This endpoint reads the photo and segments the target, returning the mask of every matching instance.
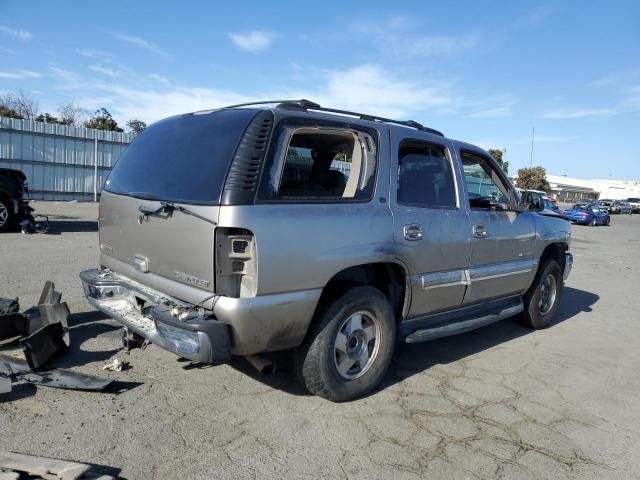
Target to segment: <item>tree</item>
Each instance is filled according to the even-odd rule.
[[[112,117],[110,113],[103,107],[97,110],[92,118],[85,122],[84,126],[88,128],[118,132],[123,132],[123,129],[119,127],[116,121]]]
[[[137,136],[138,135],[147,127],[146,123],[140,120],[136,119],[130,119],[126,124],[128,128],[130,128],[132,133]]]
[[[518,170],[518,175],[516,181],[516,187],[526,190],[534,190],[549,191],[550,186],[546,178],[546,169],[540,166],[529,168],[523,168]]]
[[[40,114],[33,120],[40,122],[42,122],[50,124],[63,124],[62,121],[48,113],[43,113],[45,114]]]
[[[4,106],[6,109],[14,111],[19,117],[12,117],[33,120],[38,114],[39,105],[36,99],[21,90],[17,93],[10,93],[0,97],[0,105]]]
[[[505,173],[505,174],[508,173],[509,163],[508,161],[503,161],[503,156],[504,152],[503,150],[495,149],[489,149],[488,152],[496,161],[498,163]]]
[[[5,117],[17,119],[23,119],[23,117],[17,113],[17,112],[8,106],[4,104],[2,99],[0,97],[0,116]]]
[[[62,124],[67,125],[74,126],[78,127],[84,124],[88,116],[88,111],[85,109],[72,103],[68,103],[60,106],[58,112],[60,115],[60,120]]]

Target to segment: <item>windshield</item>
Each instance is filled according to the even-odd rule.
[[[231,160],[243,134],[257,111],[246,109],[232,109],[203,114],[187,114],[160,121],[147,128],[132,142],[114,168],[105,185],[105,191],[153,200],[163,200],[180,203],[203,204],[219,204],[223,186]]]

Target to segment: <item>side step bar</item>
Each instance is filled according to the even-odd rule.
[[[516,303],[497,311],[495,310],[490,313],[485,312],[481,313],[477,316],[471,316],[462,314],[460,318],[452,319],[446,323],[442,322],[438,322],[433,326],[420,329],[415,331],[404,338],[405,343],[416,343],[428,341],[443,337],[459,334],[475,330],[479,328],[502,320],[513,316],[520,313],[525,309],[521,299]]]

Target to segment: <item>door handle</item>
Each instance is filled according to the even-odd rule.
[[[423,236],[422,227],[418,224],[408,224],[403,227],[403,235],[406,240],[412,241],[421,240]]]
[[[483,238],[487,237],[488,232],[485,229],[484,225],[474,225],[473,228],[473,233],[474,237],[479,238]]]

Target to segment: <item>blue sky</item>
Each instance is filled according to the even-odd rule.
[[[158,2],[33,2],[0,0],[0,94],[21,89],[39,99],[41,110],[53,112],[64,102],[74,102],[92,111],[104,105],[122,125],[133,117],[152,122],[168,115],[264,98],[306,98],[331,106],[415,120],[443,131],[446,135],[485,147],[505,148],[511,171],[529,165],[531,130],[535,125],[534,165],[543,165],[549,173],[579,177],[640,180],[640,1],[575,2],[363,2]]]

